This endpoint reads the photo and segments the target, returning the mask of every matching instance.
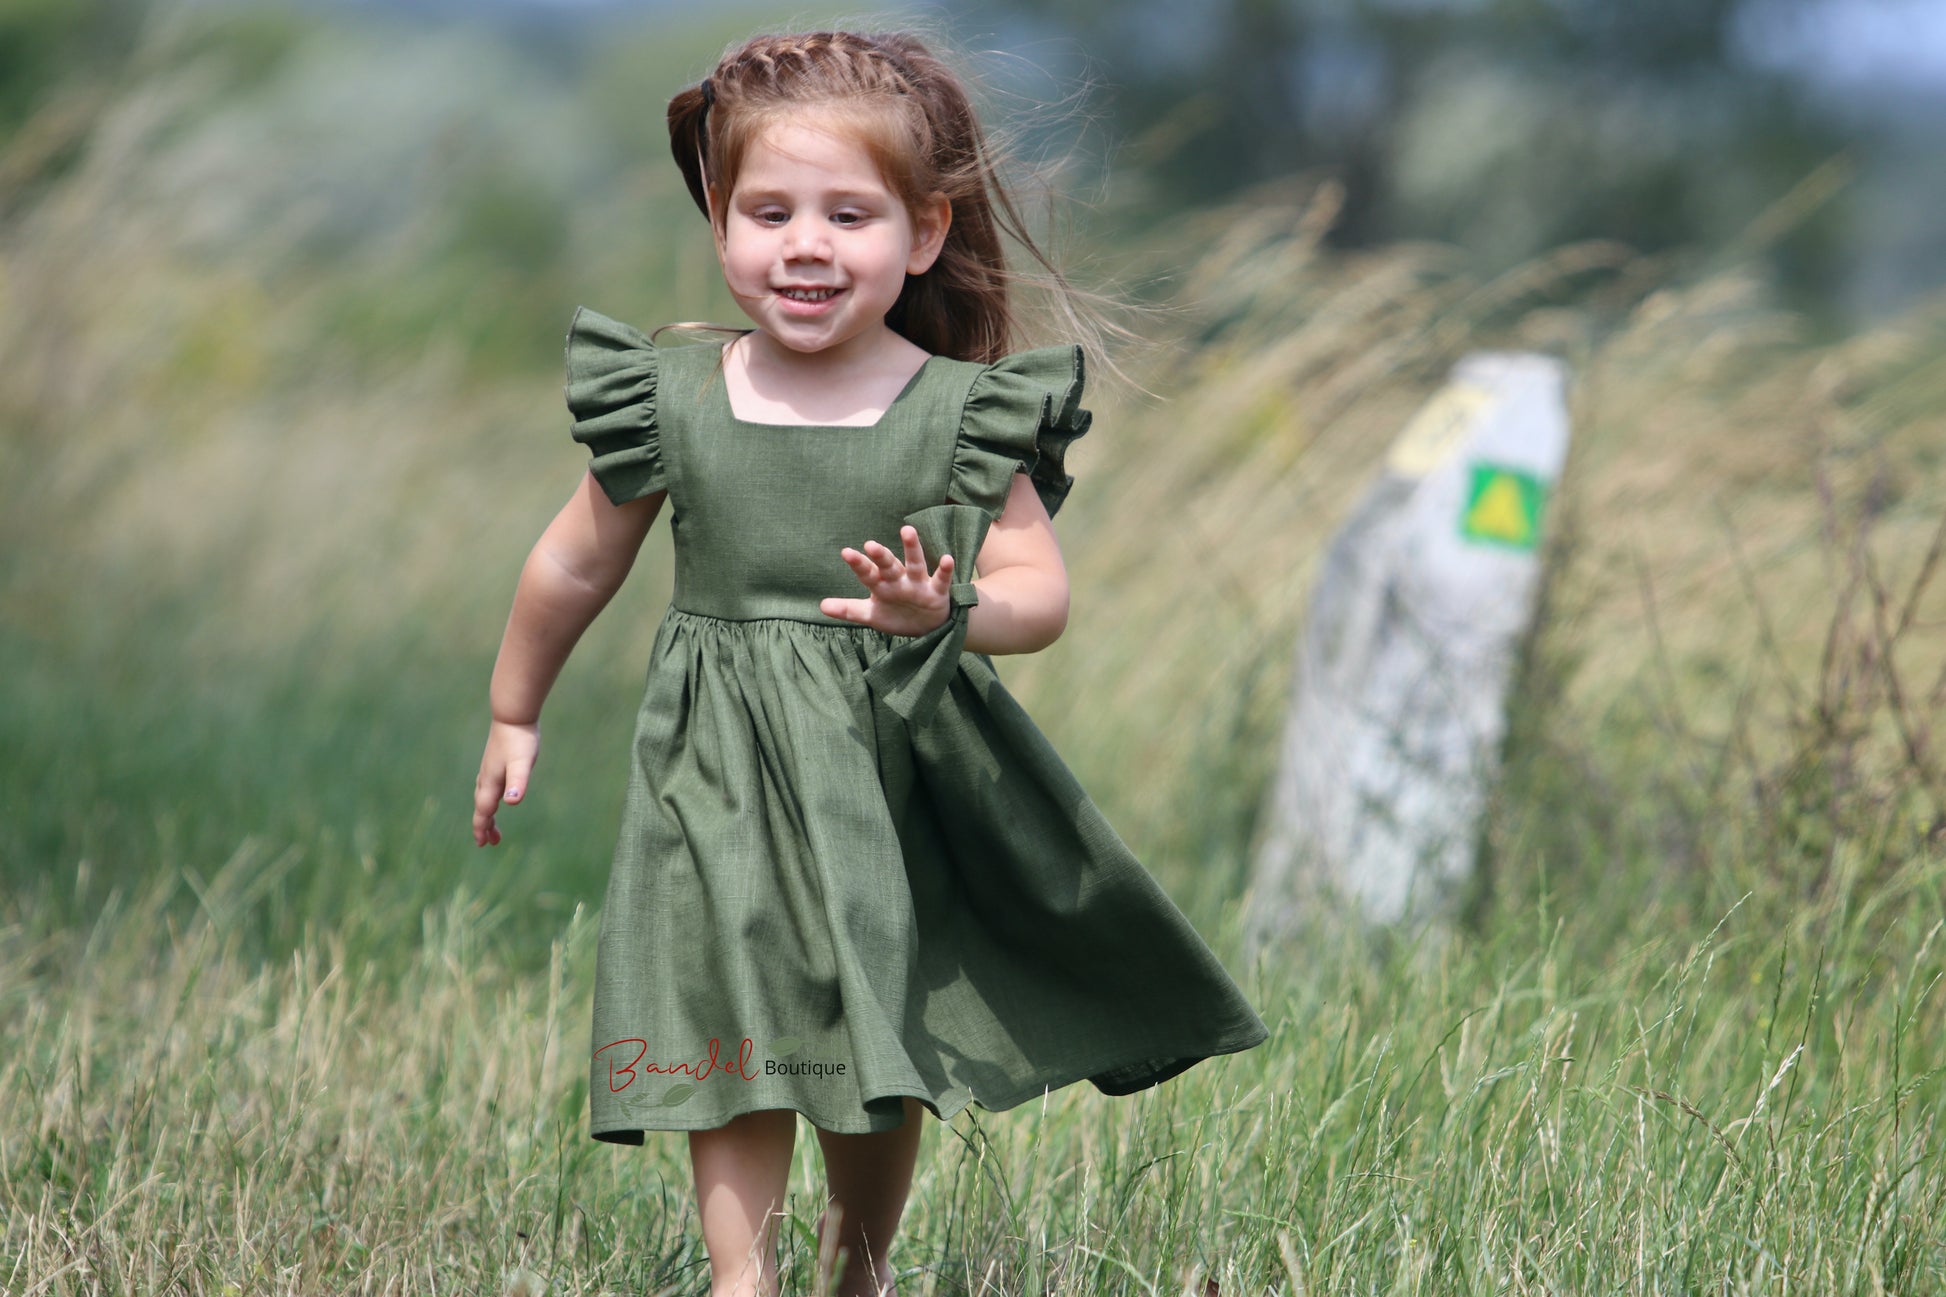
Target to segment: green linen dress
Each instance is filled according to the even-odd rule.
[[[1052,516],[1072,487],[1062,456],[1089,425],[1078,345],[1024,350],[987,365],[932,356],[873,426],[755,424],[733,415],[718,366],[722,342],[658,347],[640,329],[580,307],[567,333],[565,397],[600,488],[617,504],[665,490],[674,554],[673,596],[652,645],[635,728],[622,823],[599,925],[590,1058],[590,1136],[637,1146],[647,1130],[713,1129],[750,1110],[792,1108],[826,1131],[856,1134],[900,1127],[908,1094],[944,1121],[971,1103],[999,1111],[1085,1078],[1107,1095],[1128,1095],[1267,1038],[1267,1028],[1196,931],[1124,844],[981,653],[963,651],[976,554],[1022,470]],[[821,598],[865,596],[839,551],[875,539],[899,554],[904,523],[916,527],[930,568],[946,552],[956,559],[950,617],[933,632],[906,638],[827,616]]]

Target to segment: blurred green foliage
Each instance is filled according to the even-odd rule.
[[[103,72],[128,55],[148,0],[6,0],[0,7],[0,137],[12,134],[55,89],[74,78]]]
[[[1126,143],[1115,164],[1144,174],[1124,219],[1132,230],[1153,230],[1189,207],[1229,199],[1253,184],[1303,171],[1334,175],[1348,194],[1329,241],[1338,248],[1372,247],[1403,239],[1438,239],[1470,257],[1480,274],[1497,273],[1562,243],[1599,236],[1651,252],[1715,246],[1735,238],[1819,164],[1862,142],[1808,111],[1797,87],[1736,57],[1733,23],[1748,0],[1471,0],[1222,0],[1193,6],[1167,0],[996,0],[973,11],[1084,52],[1107,116]],[[1777,233],[1772,263],[1787,299],[1829,334],[1842,326],[1832,307],[1847,274],[1844,237],[1855,212],[1846,193]]]
[[[470,32],[405,29],[374,34],[299,8],[177,7],[148,24],[131,3],[10,9],[9,20],[95,52],[66,59],[67,80],[14,85],[30,115],[82,84],[100,93],[70,127],[76,171],[0,216],[0,329],[14,361],[0,378],[1,729],[14,736],[0,816],[1,877],[32,876],[81,856],[101,862],[98,880],[139,871],[160,824],[185,860],[224,855],[240,829],[299,844],[331,825],[411,823],[431,788],[452,835],[430,888],[462,859],[454,804],[479,754],[438,736],[474,723],[519,557],[581,474],[559,402],[562,333],[577,303],[641,323],[741,317],[724,290],[705,226],[667,155],[664,104],[762,14],[697,14],[599,33],[568,56],[535,61]],[[1712,405],[1691,422],[1728,448],[1777,423],[1729,412],[1754,386],[1736,367],[1796,334],[1797,318],[1770,320],[1762,275],[1707,287],[1685,321],[1647,310],[1693,265],[1633,264],[1614,248],[1572,248],[1498,284],[1465,277],[1463,248],[1412,246],[1341,264],[1305,240],[1342,229],[1355,200],[1258,249],[1290,193],[1266,186],[1229,211],[1196,211],[1192,170],[1261,127],[1234,114],[1263,111],[1247,75],[1225,96],[1178,68],[1130,159],[1115,175],[1176,178],[1119,193],[1080,256],[1109,251],[1187,284],[1169,391],[1199,413],[1193,440],[1166,414],[1115,418],[1118,452],[1148,424],[1168,483],[1146,516],[1172,518],[1189,492],[1222,490],[1245,465],[1391,429],[1391,413],[1344,432],[1346,406],[1436,381],[1457,351],[1558,306],[1558,337],[1585,359],[1596,331],[1632,326],[1645,370],[1627,352],[1599,415],[1643,440],[1671,424],[1660,412],[1613,414],[1629,402],[1700,400],[1684,366],[1707,364]],[[631,719],[611,699],[632,686],[653,600],[599,622],[549,708],[587,742],[549,757],[563,800],[521,808],[535,840],[553,844],[563,890],[597,888],[614,818],[569,788],[609,788]],[[1268,710],[1247,691],[1182,710],[1208,797],[1153,799],[1154,775],[1077,716],[1075,752],[1106,799],[1159,819],[1142,831],[1182,858],[1230,850],[1254,816]],[[1613,183],[1611,217],[1645,228],[1687,201],[1691,164],[1667,160]],[[1869,386],[1872,417],[1912,429],[1937,408],[1921,346],[1905,376]],[[1310,10],[1239,8],[1217,48],[1243,58]],[[1103,509],[1096,549],[1104,566],[1172,535]],[[1609,61],[1712,59],[1706,41],[1618,37]],[[1101,662],[1075,660],[1069,685],[1040,691],[1051,708],[1094,696]],[[1752,164],[1785,172],[1806,145],[1779,127]],[[1535,22],[1528,58],[1601,36]],[[1235,648],[1251,681],[1278,679],[1283,649]],[[48,153],[15,136],[0,171],[17,179]],[[1349,470],[1306,465],[1297,476],[1350,499]],[[1923,507],[1921,483],[1890,474],[1877,499]],[[1231,875],[1205,870],[1193,882],[1211,910],[1233,891]],[[1799,366],[1820,385],[1847,364],[1815,355]],[[1152,576],[1207,537],[1152,555]],[[1262,486],[1211,508],[1230,521]],[[1772,248],[1815,259],[1816,244],[1783,240]],[[1820,417],[1839,428],[1864,422],[1845,409]],[[1211,615],[1251,606],[1226,590]],[[1520,169],[1480,191],[1520,190]],[[1063,524],[1089,526],[1086,497]],[[1108,597],[1143,598],[1147,578]]]

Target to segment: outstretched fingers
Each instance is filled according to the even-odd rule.
[[[905,547],[905,559],[901,560],[895,553],[877,541],[865,541],[864,554],[881,580],[897,580],[902,573],[921,578],[926,574],[926,548],[919,538],[919,529],[909,524],[899,529],[899,543]]]
[[[901,535],[905,552],[905,564],[920,578],[927,576],[927,568],[923,546],[915,527],[908,524],[901,527]]]
[[[882,582],[907,576],[915,580],[933,579],[936,589],[944,590],[950,582],[952,556],[941,554],[939,571],[929,573],[922,542],[915,527],[908,524],[901,528],[904,559],[876,540],[867,540],[859,550],[847,547],[840,550],[841,555],[867,585],[873,589]]]
[[[924,552],[915,527],[908,525],[901,529],[905,540],[907,563],[917,578],[924,579],[931,578],[935,592],[945,592],[950,585],[953,560],[951,554],[941,554],[937,571],[928,574]]]
[[[903,558],[876,540],[867,540],[858,548],[842,547],[839,554],[866,588],[869,596],[862,599],[823,598],[819,607],[824,614],[867,625],[878,625],[883,614],[885,628],[903,634],[913,634],[902,606],[926,607],[929,600],[917,591],[924,590],[937,597],[949,594],[956,566],[950,554],[941,554],[936,571],[928,572],[923,545],[916,528],[908,524],[901,528]]]

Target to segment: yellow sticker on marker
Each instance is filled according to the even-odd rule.
[[[1451,456],[1458,448],[1480,413],[1494,398],[1489,390],[1472,384],[1450,383],[1432,396],[1402,431],[1388,452],[1387,466],[1393,473],[1412,478],[1423,477]]]

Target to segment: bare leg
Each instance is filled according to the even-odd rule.
[[[795,1142],[797,1113],[789,1109],[771,1109],[742,1114],[717,1129],[691,1132],[689,1141],[704,1241],[712,1272],[711,1297],[777,1297],[778,1287],[774,1242],[776,1218],[781,1209]]]
[[[837,1134],[815,1128],[823,1152],[831,1200],[818,1221],[819,1244],[823,1244],[828,1218],[837,1231],[838,1246],[849,1254],[841,1284],[831,1297],[897,1297],[888,1252],[901,1221],[928,1111],[914,1097],[906,1096],[904,1124],[894,1130],[855,1135]]]

